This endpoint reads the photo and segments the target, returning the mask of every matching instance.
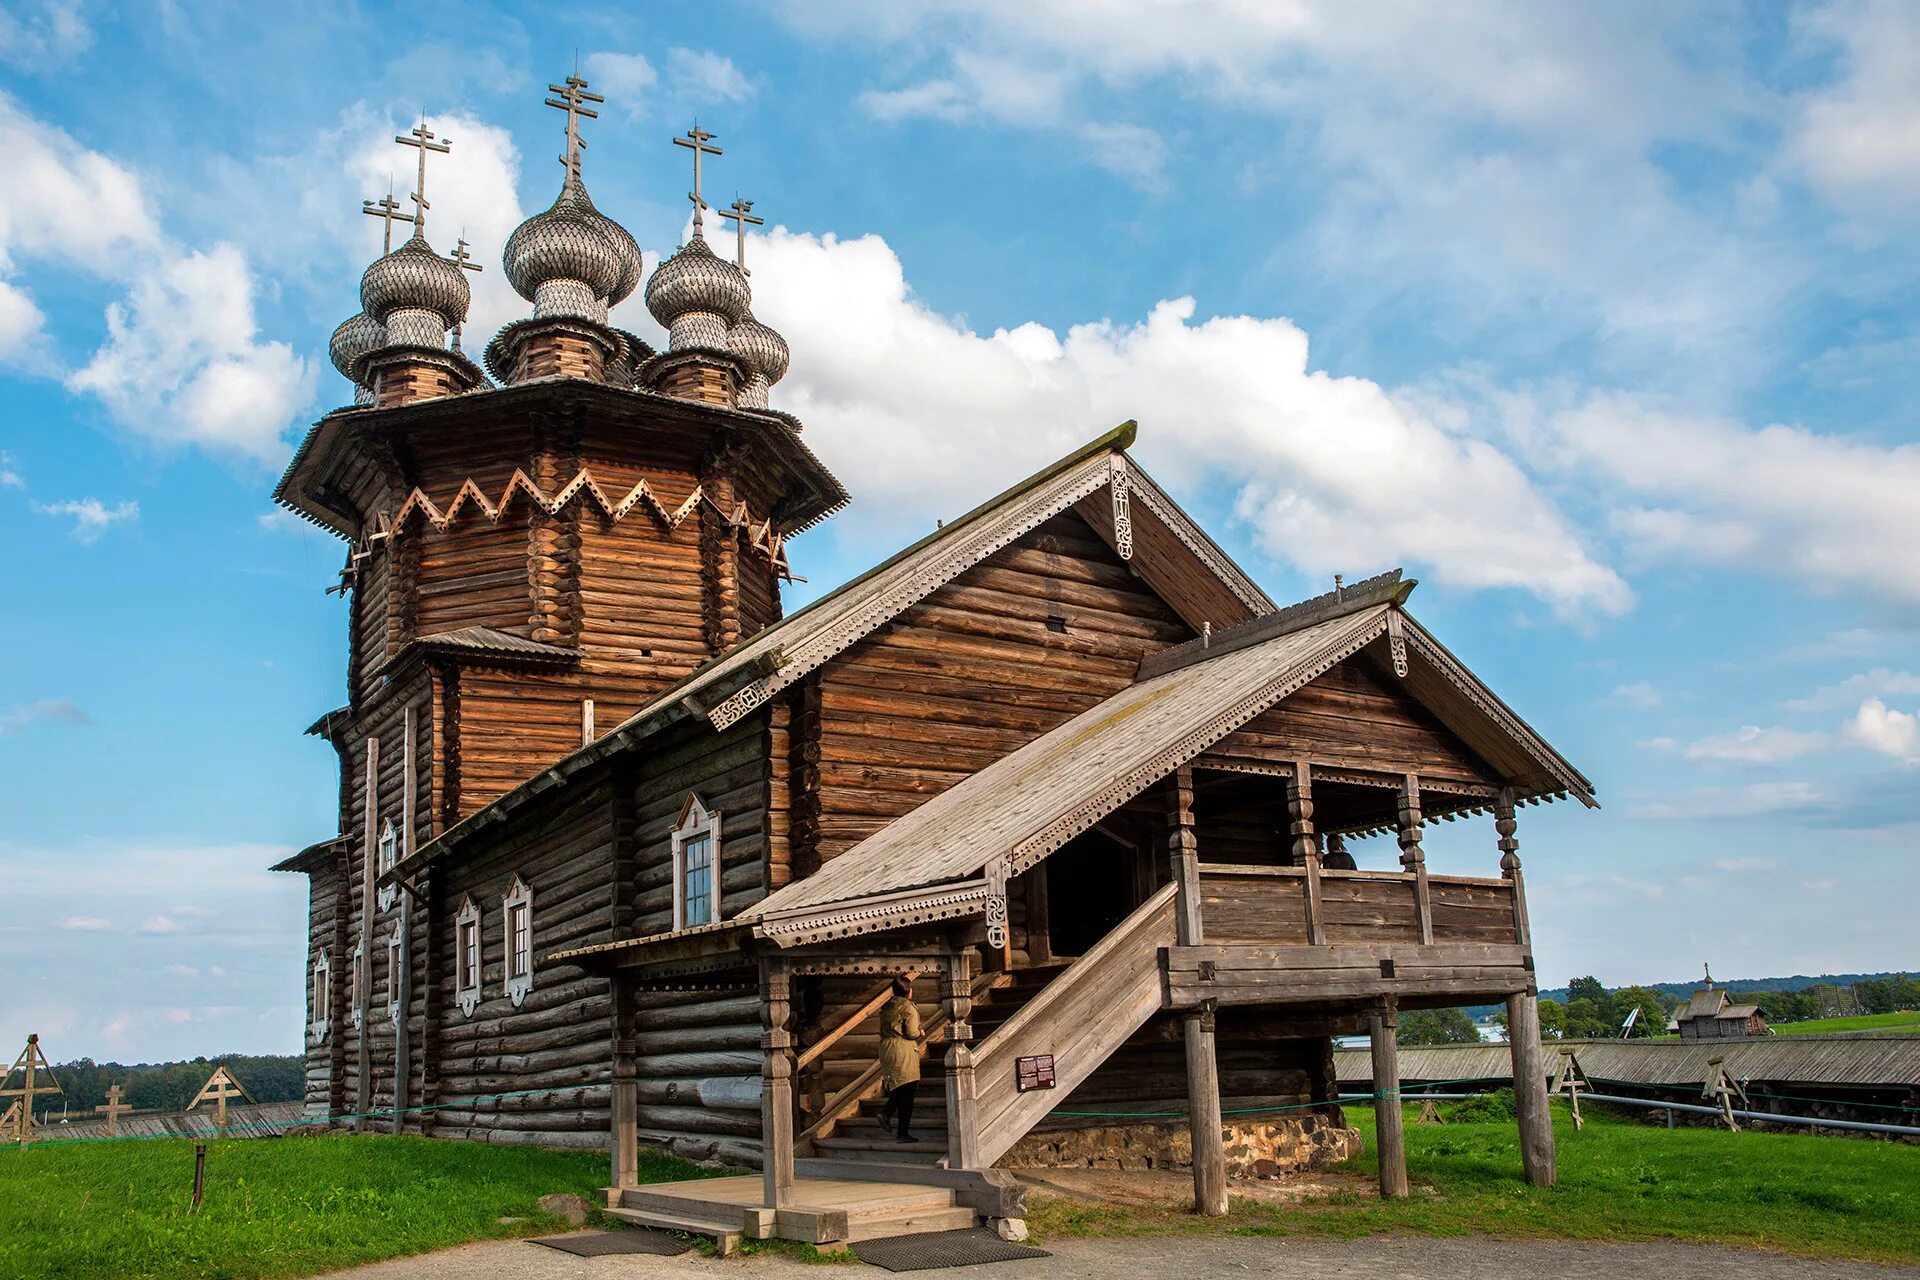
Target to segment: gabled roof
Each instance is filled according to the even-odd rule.
[[[858,919],[840,929],[810,917],[837,904],[970,877],[1004,857],[1008,876],[1022,872],[1262,711],[1385,633],[1390,606],[1376,604],[1319,621],[1134,684],[941,793],[830,862],[813,875],[784,887],[737,917],[761,925],[770,937],[804,929],[809,938],[864,931]]]
[[[1674,1016],[1677,1022],[1702,1017],[1710,1018],[1718,1016],[1728,1003],[1729,999],[1724,989],[1709,987],[1694,991],[1687,1003],[1676,1010]]]
[[[1157,536],[1162,531],[1191,579],[1204,579],[1239,604],[1242,617],[1271,612],[1274,604],[1124,452],[1135,438],[1135,423],[1127,422],[935,531],[885,561],[702,666],[660,695],[613,731],[531,779],[424,846],[388,876],[432,860],[566,778],[682,719],[703,715],[715,729],[725,729],[947,583],[1053,517],[1105,488],[1139,495]]]

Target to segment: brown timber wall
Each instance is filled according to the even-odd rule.
[[[528,636],[533,608],[529,580],[530,541],[527,502],[522,499],[501,515],[497,524],[489,524],[478,511],[469,511],[446,532],[437,532],[423,520],[413,522],[405,535],[420,545],[414,617],[415,634],[431,635],[473,626],[489,627]]]

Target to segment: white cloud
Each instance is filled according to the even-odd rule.
[[[1700,739],[1688,745],[1683,752],[1688,759],[1700,761],[1770,764],[1829,749],[1833,744],[1832,734],[1798,731],[1782,727],[1766,727],[1747,725],[1733,731]]]
[[[1845,679],[1837,684],[1821,688],[1807,698],[1788,701],[1785,706],[1795,711],[1826,710],[1855,705],[1865,698],[1879,698],[1920,694],[1920,675],[1883,668],[1877,668]]]
[[[675,97],[688,102],[736,103],[753,96],[754,86],[728,57],[712,52],[679,47],[669,48],[666,61],[668,86]]]
[[[185,978],[197,978],[200,972],[196,967],[182,964],[169,964],[161,971],[170,976]]]
[[[49,699],[28,704],[0,714],[0,734],[16,731],[36,722],[50,721],[72,725],[84,725],[92,723],[86,713],[68,699]]]
[[[592,91],[608,97],[607,108],[632,118],[657,112],[665,102],[680,110],[743,102],[754,95],[755,85],[730,58],[714,52],[674,46],[665,54],[664,73],[645,54],[603,50],[586,55],[582,64]]]
[[[658,73],[644,54],[603,51],[588,54],[583,62],[592,90],[608,97],[610,106],[627,114],[638,114],[640,106],[659,80]]]
[[[285,342],[259,342],[253,307],[253,277],[241,249],[222,243],[204,251],[188,251],[160,262],[135,280],[128,300],[108,306],[108,339],[88,364],[67,378],[68,388],[97,395],[126,429],[168,443],[201,445],[274,463],[285,453],[284,433],[312,395],[314,368]]]
[[[1836,798],[1826,786],[1803,780],[1789,779],[1730,787],[1694,787],[1674,794],[1673,798],[1639,803],[1631,809],[1632,816],[1643,820],[1663,822],[1733,822],[1779,814],[1830,807]]]
[[[1670,736],[1660,736],[1639,741],[1633,744],[1639,749],[1663,753],[1677,751],[1680,747],[1678,740]]]
[[[926,521],[931,492],[955,514],[1027,466],[1040,466],[1120,420],[1139,419],[1141,457],[1181,489],[1225,488],[1264,552],[1319,579],[1336,571],[1357,574],[1404,562],[1460,588],[1520,588],[1567,614],[1620,612],[1632,603],[1627,584],[1585,548],[1571,525],[1510,458],[1487,440],[1454,430],[1374,382],[1312,371],[1306,334],[1284,317],[1225,316],[1196,321],[1193,299],[1162,301],[1140,321],[1079,324],[1062,336],[1036,323],[981,336],[915,300],[894,251],[876,235],[845,241],[775,230],[756,247],[756,313],[788,336],[794,370],[776,390],[776,401],[808,421],[810,441],[840,466],[861,502],[853,520]]]
[[[1664,695],[1648,682],[1633,682],[1620,685],[1611,691],[1605,700],[1613,704],[1639,710],[1648,710],[1660,707],[1664,702]]]
[[[71,536],[80,543],[90,545],[96,542],[114,525],[133,521],[138,516],[139,508],[137,501],[125,501],[109,507],[97,499],[89,498],[48,503],[35,502],[30,505],[36,513],[55,518],[70,518],[73,522]]]
[[[113,928],[112,922],[106,918],[94,916],[71,916],[62,920],[57,927],[62,931],[77,932],[111,932]]]
[[[24,69],[32,67],[44,70],[48,64],[58,65],[84,51],[91,45],[92,33],[80,11],[80,5],[66,0],[24,0],[19,4],[0,9],[0,60]]]
[[[149,935],[166,935],[180,932],[182,927],[178,922],[165,915],[156,914],[148,917],[139,927],[139,933]]]
[[[25,482],[23,476],[16,468],[16,464],[12,456],[4,452],[0,452],[0,488],[12,488],[25,489]]]
[[[1728,874],[1732,874],[1773,869],[1779,865],[1778,859],[1762,857],[1744,856],[1714,859],[1710,864],[1715,871]]]
[[[1920,62],[1920,12],[1909,4],[1881,0],[1849,1],[1815,6],[1800,16],[1799,28],[1810,44],[1837,52],[1840,77],[1800,95],[1786,141],[1786,155],[1818,191],[1839,206],[1870,221],[1905,227],[1920,204],[1920,82],[1913,70]]]
[[[1843,731],[1848,740],[1866,748],[1910,764],[1920,763],[1920,721],[1912,714],[1890,709],[1880,698],[1871,698],[1862,703]]]
[[[4,280],[0,280],[0,364],[29,365],[43,363],[38,350],[42,344],[45,317],[33,300],[24,290]]]

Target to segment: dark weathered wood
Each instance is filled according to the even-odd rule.
[[[1396,1040],[1397,1015],[1392,1001],[1384,1001],[1370,1009],[1368,1016],[1375,1102],[1377,1154],[1380,1190],[1383,1198],[1403,1198],[1409,1194]]]
[[[1507,999],[1508,1031],[1515,1091],[1515,1107],[1526,1179],[1532,1186],[1551,1187],[1557,1180],[1554,1141],[1535,994],[1531,988]]]

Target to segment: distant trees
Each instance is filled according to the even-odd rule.
[[[215,1065],[222,1062],[258,1103],[298,1101],[304,1092],[304,1058],[287,1055],[232,1055],[217,1059],[199,1058],[177,1063],[128,1065],[96,1062],[89,1057],[52,1065],[53,1075],[62,1088],[68,1113],[73,1115],[105,1105],[108,1088],[117,1082],[123,1089],[123,1103],[137,1109],[179,1110],[187,1106],[212,1074]],[[61,1099],[41,1099],[36,1110],[57,1115],[61,1109]]]
[[[1788,1023],[1815,1019],[1889,1013],[1920,1009],[1920,978],[1901,974],[1856,981],[1845,988],[1831,983],[1819,983],[1798,991],[1755,991],[1738,996],[1739,1002],[1758,1004],[1771,1023]]]
[[[1403,1011],[1399,1016],[1396,1038],[1398,1044],[1411,1046],[1478,1043],[1480,1039],[1478,1028],[1463,1008]]]

